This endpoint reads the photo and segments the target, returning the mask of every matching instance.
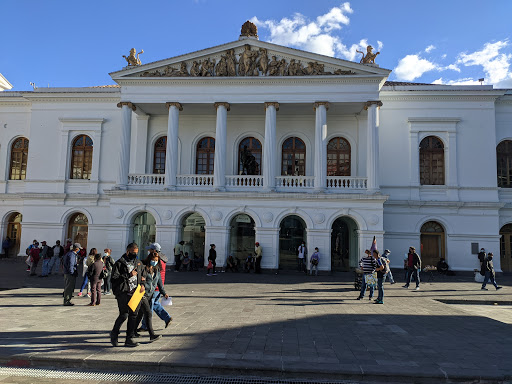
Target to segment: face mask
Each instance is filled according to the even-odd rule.
[[[150,265],[154,267],[157,266],[158,262],[157,260],[151,260],[150,263]]]
[[[108,257],[109,256],[108,253],[104,253],[103,255],[104,257]]]
[[[491,260],[492,260],[493,256],[488,256],[488,259]]]
[[[131,252],[127,254],[130,259],[135,259],[137,256],[137,254],[132,252]]]

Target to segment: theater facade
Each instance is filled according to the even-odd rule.
[[[241,259],[253,251],[255,240],[263,246],[263,269],[296,269],[296,250],[303,239],[310,250],[320,247],[320,271],[339,271],[353,268],[375,235],[379,249],[390,248],[393,267],[401,267],[409,245],[417,247],[425,264],[435,265],[442,256],[454,270],[472,270],[479,265],[475,251],[482,247],[496,254],[495,269],[512,272],[512,91],[488,86],[454,86],[389,82],[390,71],[370,63],[355,63],[260,41],[254,33],[242,33],[239,39],[226,44],[147,64],[139,64],[135,51],[127,59],[128,66],[110,74],[116,85],[81,88],[40,88],[30,92],[0,91],[0,235],[14,239],[11,255],[22,255],[33,239],[53,241],[71,238],[90,248],[111,248],[117,258],[129,242],[136,241],[143,247],[156,240],[170,256],[175,243],[184,239],[193,254],[207,255],[209,244],[216,243],[219,266],[230,253]]]

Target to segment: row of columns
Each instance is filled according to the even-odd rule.
[[[327,185],[327,160],[326,156],[327,118],[328,102],[315,102],[315,155],[314,159],[315,189],[319,193],[325,190]],[[276,132],[276,119],[279,108],[279,102],[265,102],[265,141],[263,155],[263,178],[265,190],[270,191],[275,190]],[[178,147],[179,125],[179,112],[184,109],[179,102],[169,102],[165,104],[169,111],[167,133],[165,177],[165,182],[167,190],[175,190],[177,183]],[[367,130],[367,187],[370,192],[379,190],[378,165],[378,107],[383,106],[381,101],[368,101],[364,108],[368,111]],[[215,102],[214,106],[217,113],[214,164],[214,190],[221,191],[225,189],[226,150],[227,144],[227,113],[230,109],[230,104],[226,102]],[[117,104],[122,110],[122,126],[119,155],[119,169],[117,183],[119,188],[125,189],[128,181],[131,134],[131,116],[136,107],[130,102],[121,102]]]

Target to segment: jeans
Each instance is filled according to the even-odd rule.
[[[492,273],[489,271],[485,271],[485,275],[484,280],[482,286],[482,288],[485,288],[489,280],[491,281],[491,282],[494,286],[496,289],[498,286],[498,284],[496,283],[494,274],[490,274]]]
[[[298,269],[300,272],[304,272],[305,267],[304,258],[298,258]]]
[[[43,258],[42,271],[41,276],[48,276],[49,271],[49,267],[50,259],[46,258],[44,260]]]
[[[53,256],[50,260],[49,264],[49,268],[48,273],[52,275],[54,267],[56,267],[55,273],[58,273],[60,268],[60,257],[58,256]]]
[[[389,275],[389,280],[390,282],[394,282],[393,274],[392,273],[390,269],[389,272],[385,275],[383,279],[384,279],[384,282]]]
[[[159,318],[165,322],[169,321],[171,318],[170,314],[166,311],[162,305],[161,306],[160,299],[161,295],[159,291],[155,291],[153,294],[151,302],[151,311],[155,312]],[[143,318],[141,327],[144,329],[147,329],[145,318]]]
[[[76,276],[74,275],[68,274],[64,274],[64,291],[63,295],[64,299],[64,304],[69,304],[71,300],[75,288],[76,280]]]
[[[104,279],[104,291],[105,293],[109,293],[111,291],[112,287],[111,279],[111,275],[109,273]]]
[[[366,290],[367,287],[365,278],[363,277],[366,275],[363,275],[361,287],[360,297],[363,298],[365,294]],[[370,286],[370,294],[369,298],[371,299],[374,295],[374,287],[372,286]]]
[[[310,274],[311,276],[314,268],[315,270],[315,275],[318,276],[318,265],[311,264],[310,271],[309,275]]]
[[[135,311],[132,311],[128,304],[132,296],[126,293],[122,293],[116,297],[118,305],[119,314],[114,324],[111,334],[111,339],[117,341],[120,332],[120,328],[124,322],[128,319],[127,329],[126,334],[126,339],[132,339],[136,330],[137,322],[136,322],[139,309],[141,305],[140,302]]]
[[[420,283],[420,269],[408,269],[406,281],[406,284],[404,284],[408,287],[410,283],[413,276],[416,278],[416,287],[419,287]]]
[[[384,287],[383,289],[385,277],[387,275],[383,275],[385,276],[379,277],[377,279],[378,297],[377,298],[378,301],[383,301],[384,291]]]
[[[81,293],[85,288],[87,285],[87,292],[89,292],[90,291],[88,283],[88,278],[87,273],[86,273],[83,278],[83,280],[80,290]]]

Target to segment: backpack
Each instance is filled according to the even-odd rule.
[[[318,259],[311,259],[311,264],[316,266],[317,264],[318,266]]]
[[[54,256],[54,253],[53,248],[48,246],[48,248],[46,254],[46,258],[50,258]]]

